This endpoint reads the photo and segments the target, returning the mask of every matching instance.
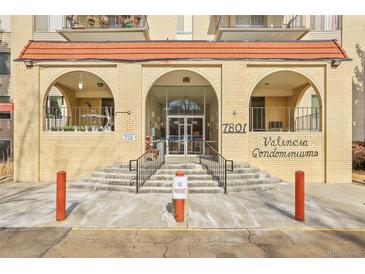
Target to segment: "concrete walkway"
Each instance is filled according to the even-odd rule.
[[[171,194],[134,194],[118,192],[93,191],[68,189],[67,200],[68,218],[62,222],[55,222],[55,184],[8,183],[0,185],[0,227],[104,227],[127,228],[219,228],[291,229],[302,228],[358,228],[365,229],[365,187],[352,184],[306,184],[306,219],[304,223],[298,222],[293,219],[294,207],[294,189],[292,184],[279,185],[276,189],[267,191],[234,193],[226,195],[222,194],[191,194],[187,206],[187,215],[185,223],[177,224],[171,213]]]

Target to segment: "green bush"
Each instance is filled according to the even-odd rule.
[[[352,145],[352,160],[353,168],[356,169],[365,169],[365,144],[360,142],[354,142]]]

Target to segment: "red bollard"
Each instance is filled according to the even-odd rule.
[[[296,220],[304,222],[304,218],[305,214],[304,215],[305,209],[305,196],[304,177],[304,172],[302,171],[296,171],[295,176],[295,218]]]
[[[184,216],[185,200],[183,199],[176,199],[175,202],[175,218],[176,222],[184,222]],[[183,171],[177,171],[175,175],[178,176],[183,176],[185,175]]]
[[[66,216],[66,172],[64,171],[60,171],[58,172],[57,173],[57,183],[56,202],[56,219],[57,221],[61,221],[65,220]]]

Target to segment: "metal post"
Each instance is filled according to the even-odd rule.
[[[304,191],[305,193],[304,187],[305,189],[304,182],[304,172],[302,171],[296,171],[295,176],[295,219],[299,221],[304,221],[305,216],[304,218],[305,212],[304,214],[305,208],[305,196]]]
[[[224,160],[225,165],[224,172],[224,193],[227,194],[227,162],[228,161]]]
[[[138,159],[136,162],[136,192],[138,195],[138,182],[139,178],[138,173]]]
[[[56,199],[56,220],[58,221],[62,221],[66,219],[66,172],[64,171],[61,171],[57,172],[57,180]]]

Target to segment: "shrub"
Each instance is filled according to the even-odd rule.
[[[0,161],[0,176],[9,176],[13,174],[13,163],[9,161]]]
[[[353,143],[352,146],[352,158],[353,168],[356,169],[365,169],[365,147],[364,143],[359,143]]]

